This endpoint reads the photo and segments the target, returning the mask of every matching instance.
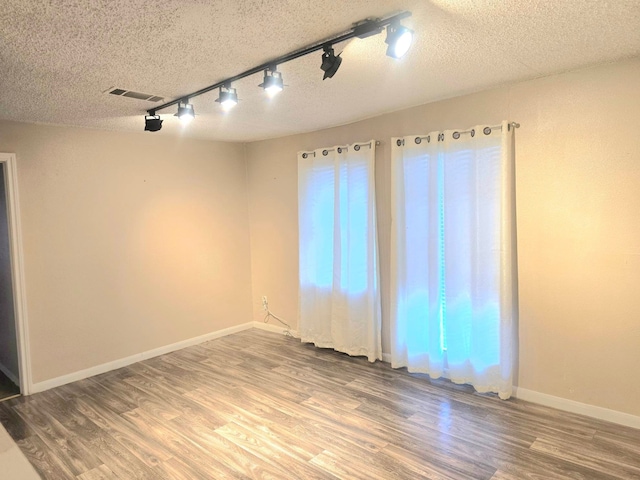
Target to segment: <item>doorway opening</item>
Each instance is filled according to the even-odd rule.
[[[24,294],[23,262],[17,180],[15,155],[0,153],[0,402],[22,394],[29,394],[30,378],[29,358],[27,350],[26,315],[26,305]]]

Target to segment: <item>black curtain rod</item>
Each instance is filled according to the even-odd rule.
[[[381,19],[369,19],[356,23],[352,28],[345,32],[319,42],[313,44],[302,49],[292,52],[252,68],[235,76],[229,78],[189,94],[177,98],[171,101],[154,108],[146,110],[149,115],[156,115],[156,112],[177,104],[181,102],[185,102],[189,99],[209,92],[265,70],[301,57],[322,49],[327,45],[331,46],[356,37],[362,38],[381,33],[383,28],[395,22],[411,16],[411,12],[405,11],[395,15]]]

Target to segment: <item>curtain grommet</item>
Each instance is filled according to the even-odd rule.
[[[486,135],[490,135],[492,130],[490,127],[486,127],[483,129],[483,133]]]
[[[416,137],[415,139],[415,143],[418,144],[420,144],[422,140],[421,137]]]
[[[327,156],[328,154],[328,150],[323,150],[322,153],[323,156]]]
[[[475,135],[475,129],[472,129],[470,133],[471,133],[471,137],[474,137]]]
[[[302,156],[303,160],[304,159],[308,158],[308,154],[307,153],[303,153]]]
[[[354,145],[354,149],[355,151],[359,151],[360,149],[360,145],[356,145],[358,144]]]
[[[337,151],[339,154],[342,153],[342,149],[343,148],[339,147],[338,146]]]
[[[452,134],[452,137],[457,140],[458,139],[460,138],[460,133],[457,131]]]
[[[425,138],[427,138],[427,143],[430,143],[430,135],[429,135]]]

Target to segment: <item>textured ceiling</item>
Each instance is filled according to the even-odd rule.
[[[104,94],[111,86],[174,98],[222,80],[276,57],[348,29],[352,23],[368,17],[383,17],[407,9],[414,14],[402,23],[416,31],[416,42],[404,59],[397,61],[385,56],[384,34],[364,39],[355,39],[335,47],[345,60],[334,78],[322,81],[319,52],[280,66],[287,88],[271,100],[256,86],[263,81],[260,74],[236,82],[240,104],[227,114],[218,107],[215,91],[192,100],[198,118],[184,129],[174,116],[175,106],[162,112],[165,120],[162,131],[146,135],[184,135],[228,141],[249,141],[321,129],[436,100],[511,82],[632,56],[640,55],[640,0],[519,0],[167,0],[161,1],[139,0],[3,0],[0,12],[0,119],[70,125],[116,130],[142,131],[144,111],[155,104],[144,101]]]

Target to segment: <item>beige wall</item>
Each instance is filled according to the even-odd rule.
[[[242,145],[172,138],[146,133],[128,134],[5,122],[0,122],[0,151],[16,153],[22,221],[33,381],[39,382],[245,322],[251,321],[249,242],[245,161]]]
[[[17,379],[19,379],[19,369],[16,330],[14,311],[12,277],[7,207],[5,183],[5,169],[4,164],[0,164],[0,364]]]
[[[636,59],[540,79],[426,105],[335,128],[247,145],[251,236],[252,298],[254,320],[261,318],[260,297],[267,294],[272,311],[296,326],[298,307],[298,281],[296,151],[373,139],[382,141],[376,155],[376,176],[380,245],[381,285],[383,292],[383,351],[389,352],[389,332],[390,137],[511,120],[522,123],[516,134],[519,292],[520,310],[518,384],[522,388],[640,416],[640,193],[640,59]]]

